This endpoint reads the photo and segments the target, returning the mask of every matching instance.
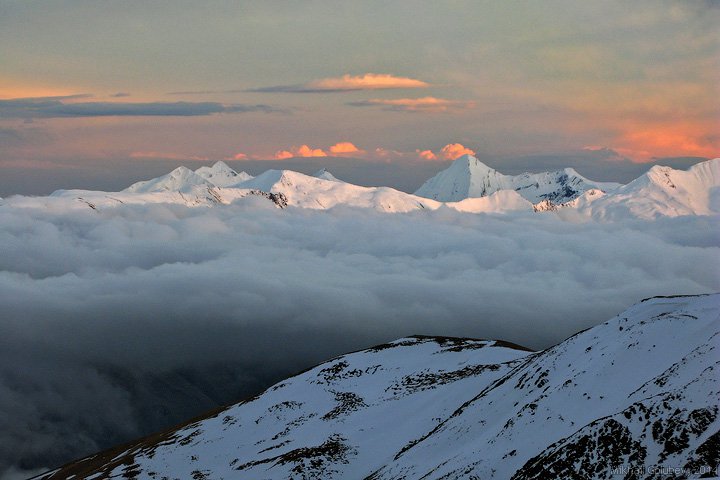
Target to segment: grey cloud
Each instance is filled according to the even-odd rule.
[[[123,92],[119,92],[117,93],[111,94],[110,96],[115,98],[128,97],[131,95],[128,93]]]
[[[246,199],[228,207],[188,208],[169,205],[126,206],[115,209],[54,213],[45,209],[14,209],[0,205],[0,394],[0,468],[30,469],[50,466],[168,425],[216,405],[235,401],[286,375],[334,355],[409,334],[434,334],[500,338],[537,348],[547,346],[579,330],[608,319],[632,303],[650,295],[717,291],[720,287],[718,218],[679,218],[650,223],[599,224],[562,222],[549,215],[488,216],[462,214],[448,209],[395,215],[341,208],[320,212],[276,209],[261,199]]]
[[[239,93],[246,92],[246,90],[234,89],[228,90],[207,90],[185,91],[179,91],[169,92],[165,95],[205,95],[212,94],[235,93]]]
[[[268,113],[282,110],[268,105],[258,104],[254,105],[234,104],[227,105],[215,102],[157,102],[135,103],[93,102],[68,103],[52,98],[30,98],[21,99],[0,100],[0,118],[58,118],[81,117],[124,116],[202,116],[223,113],[263,112]]]

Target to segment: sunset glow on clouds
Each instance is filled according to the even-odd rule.
[[[407,6],[371,0],[341,6],[324,0],[279,9],[265,2],[225,2],[209,0],[210,5],[163,5],[150,1],[128,10],[120,1],[92,7],[67,0],[48,2],[5,2],[0,20],[3,63],[0,75],[0,184],[7,169],[23,165],[63,165],[102,170],[112,161],[157,167],[161,160],[180,162],[224,159],[251,162],[262,160],[335,157],[366,160],[400,164],[446,162],[475,150],[482,161],[515,162],[541,172],[552,160],[528,164],[522,159],[533,154],[548,160],[569,152],[580,152],[610,172],[622,162],[651,163],[720,157],[720,135],[716,132],[720,111],[720,30],[720,8],[710,2],[675,2],[660,9],[655,1],[558,2],[553,4],[501,2],[491,8],[484,2],[458,0],[451,9],[443,2],[425,2],[413,8],[413,22],[407,22]],[[583,150],[585,145],[599,145],[617,152],[615,163],[593,151]],[[118,170],[104,169],[110,178]]]
[[[454,160],[461,156],[466,155],[475,155],[474,151],[458,143],[453,143],[445,146],[441,149],[439,157],[446,160]]]
[[[389,74],[381,74],[367,73],[363,75],[355,76],[346,74],[338,78],[327,78],[315,81],[309,84],[311,88],[330,90],[367,90],[409,88],[425,88],[431,86],[423,81],[406,77],[400,77]]]
[[[349,102],[348,105],[359,107],[369,106],[367,107],[375,106],[384,107],[389,110],[397,111],[420,112],[447,112],[451,110],[457,110],[471,108],[475,106],[475,102],[470,102],[456,101],[433,97],[414,98],[386,99],[372,99],[364,101]]]
[[[300,157],[302,158],[334,156],[347,156],[362,157],[367,153],[360,149],[351,142],[343,141],[330,146],[326,151],[321,148],[313,148],[305,144],[285,150],[280,150],[276,152],[273,158],[277,160],[281,160]],[[255,158],[261,158],[257,156]]]
[[[325,157],[328,155],[322,149],[316,148],[312,148],[304,144],[299,147],[294,147],[289,150],[281,150],[275,153],[274,159],[280,160],[298,157]]]
[[[345,141],[337,143],[329,147],[329,153],[335,155],[361,155],[365,153],[363,150],[358,149],[353,143]]]
[[[365,90],[405,89],[424,88],[431,87],[428,83],[420,80],[407,77],[396,76],[391,74],[383,74],[367,73],[362,75],[355,75],[346,74],[339,77],[332,77],[315,80],[305,84],[295,85],[283,85],[257,88],[249,90],[255,92],[274,93],[278,92],[295,93],[304,93],[345,92]]]

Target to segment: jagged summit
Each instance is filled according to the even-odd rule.
[[[313,177],[331,181],[342,182],[333,175],[325,168],[322,168],[316,172],[312,175]]]
[[[434,210],[445,207],[468,213],[551,212],[566,212],[571,210],[581,216],[606,221],[640,218],[650,220],[657,218],[694,215],[715,215],[720,213],[720,158],[701,162],[684,171],[656,165],[627,185],[591,181],[569,168],[552,172],[505,175],[486,165],[473,156],[466,155],[457,159],[446,169],[427,181],[414,195],[386,187],[363,187],[339,180],[323,168],[312,176],[290,170],[268,170],[256,177],[236,172],[222,161],[210,167],[202,167],[195,171],[180,167],[161,177],[136,183],[121,192],[112,193],[81,190],[59,190],[50,195],[53,201],[79,207],[103,208],[128,203],[178,203],[190,206],[228,204],[250,195],[282,194],[289,207],[327,209],[341,205],[349,207],[369,208],[386,212],[407,212],[417,210]],[[3,201],[8,205],[34,203],[28,196]]]
[[[213,166],[209,167],[206,166],[198,168],[195,173],[219,187],[224,187],[233,186],[254,178],[245,172],[237,172],[222,161],[217,161]]]
[[[581,176],[572,167],[557,171],[538,173],[525,173],[515,176],[505,175],[490,167],[471,155],[463,155],[454,161],[450,166],[427,181],[415,192],[416,195],[445,202],[462,200],[468,198],[488,196],[500,190],[515,190],[524,198],[534,204],[546,200],[556,203],[566,202],[575,198],[591,188],[595,188],[606,191],[617,188],[620,184],[595,182]]]

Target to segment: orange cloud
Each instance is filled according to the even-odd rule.
[[[711,134],[712,129],[696,128],[699,126],[674,124],[658,126],[651,128],[632,129],[621,136],[613,149],[637,162],[645,162],[650,161],[655,157],[685,156],[716,157],[720,152],[720,136]]]
[[[293,153],[287,150],[281,150],[277,152],[276,152],[274,156],[274,159],[278,160],[282,160],[292,158],[295,156]]]
[[[292,158],[297,157],[326,157],[327,153],[321,149],[314,149],[305,144],[304,144],[299,147],[294,147],[289,150],[281,150],[277,152],[274,156],[275,159],[280,160]]]
[[[249,158],[247,154],[242,153],[238,153],[233,156],[234,161],[235,160],[246,160]]]
[[[439,154],[439,157],[446,160],[454,160],[463,155],[475,155],[474,151],[458,143],[454,143],[452,144],[448,144],[442,148]]]
[[[307,145],[303,145],[297,150],[298,156],[303,157],[324,157],[328,155],[321,149],[313,149]]]
[[[329,147],[329,153],[334,155],[338,155],[363,154],[366,152],[360,149],[350,142],[339,142]]]
[[[421,159],[431,161],[437,160],[439,158],[430,150],[416,150],[416,152]]]
[[[346,74],[341,77],[321,79],[311,82],[307,85],[308,89],[333,91],[352,90],[398,89],[401,88],[425,88],[431,85],[423,81],[406,77],[398,77],[391,74],[381,74],[367,73],[360,76],[354,76]]]
[[[428,97],[416,98],[384,99],[373,99],[347,103],[352,106],[378,106],[385,107],[390,110],[400,111],[425,112],[446,112],[452,110],[458,110],[475,107],[474,102],[468,102],[451,100],[429,96]]]

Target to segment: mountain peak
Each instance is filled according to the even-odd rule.
[[[218,161],[210,167],[206,166],[198,168],[195,172],[196,174],[209,181],[216,186],[223,187],[234,186],[251,179],[253,177],[244,172],[237,172],[222,161]]]
[[[617,184],[593,182],[580,175],[571,167],[556,172],[526,173],[517,176],[505,175],[485,164],[472,155],[463,155],[457,159],[446,169],[430,179],[415,192],[416,195],[445,202],[458,201],[468,198],[484,197],[501,190],[513,190],[529,201],[534,204],[547,200],[556,203],[561,203],[573,200],[589,189],[596,188],[603,190],[618,188]]]
[[[125,191],[133,193],[144,193],[170,191],[175,192],[184,192],[196,185],[204,185],[212,188],[214,185],[195,172],[183,166],[179,166],[167,174],[157,178],[145,181],[138,182],[128,187]]]
[[[322,168],[316,172],[312,175],[313,177],[325,180],[331,181],[335,181],[339,182],[340,180],[330,173],[326,168]]]

